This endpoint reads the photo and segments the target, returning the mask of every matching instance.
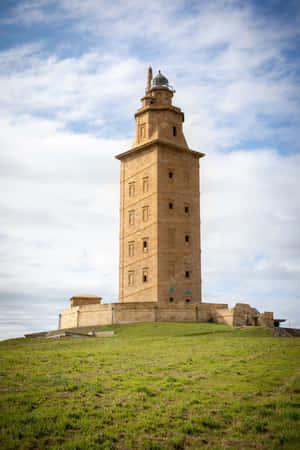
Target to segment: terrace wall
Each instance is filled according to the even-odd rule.
[[[155,302],[133,302],[129,303],[120,303],[89,305],[85,305],[72,307],[61,312],[60,319],[60,329],[90,326],[143,322],[170,321],[213,322],[236,326],[253,325],[273,326],[273,313],[267,312],[261,314],[255,309],[246,304],[238,304],[233,308],[229,309],[227,304],[205,303],[188,305],[182,306],[178,305],[160,306]]]

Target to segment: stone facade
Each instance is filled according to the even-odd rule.
[[[136,123],[136,135],[132,148],[128,151],[117,156],[121,163],[120,191],[120,256],[119,279],[119,302],[158,302],[161,306],[171,303],[178,305],[201,303],[200,216],[199,172],[199,159],[205,154],[188,149],[183,132],[184,115],[180,109],[172,105],[173,90],[166,84],[152,85],[148,83],[146,94],[142,99],[142,106],[135,115]]]
[[[70,299],[71,305],[71,307],[87,305],[94,304],[100,304],[102,298],[94,295],[85,294],[81,294],[81,295],[74,296]]]
[[[188,304],[161,304],[157,302],[124,302],[120,303],[93,305],[88,305],[72,307],[61,312],[60,317],[60,324],[59,328],[63,329],[70,328],[119,324],[124,324],[142,322],[175,321],[202,322],[211,322],[225,324],[232,326],[258,325],[272,327],[273,325],[273,313],[260,313],[255,309],[246,304],[238,304],[233,308],[229,309],[227,304],[210,303]]]
[[[184,114],[179,108],[172,105],[173,91],[165,77],[159,73],[153,80],[151,67],[148,72],[148,81],[145,95],[142,99],[142,105],[135,115],[136,123],[136,135],[132,148],[116,157],[121,162],[120,179],[120,254],[119,277],[119,303],[107,304],[100,304],[101,297],[82,295],[71,298],[71,308],[61,312],[59,328],[69,328],[101,325],[161,321],[183,321],[224,323],[232,326],[255,325],[273,326],[273,313],[260,313],[246,304],[238,304],[230,309],[224,304],[202,302],[201,286],[200,207],[199,180],[199,161],[203,153],[189,149],[183,133]]]

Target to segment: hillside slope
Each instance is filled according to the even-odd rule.
[[[236,329],[222,325],[195,323],[150,323],[133,325],[102,327],[101,330],[115,330],[115,336],[107,338],[90,337],[51,339],[17,339],[0,343],[2,393],[1,398],[1,448],[10,449],[48,448],[67,449],[120,449],[141,448],[145,449],[232,448],[246,449],[253,448],[296,448],[300,441],[299,413],[300,401],[300,340],[296,338],[272,338],[269,330],[261,328]]]

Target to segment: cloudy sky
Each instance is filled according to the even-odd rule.
[[[300,138],[300,5],[298,0],[231,1],[177,0],[170,2],[159,0],[118,0],[111,2],[99,0],[2,0],[0,6],[0,55],[1,245],[0,291],[1,307],[1,338],[21,336],[26,332],[51,329],[57,326],[59,311],[69,306],[69,297],[79,293],[97,294],[108,300],[118,300],[119,166],[113,156],[130,148],[135,134],[134,115],[144,91],[147,67],[151,64],[155,73],[159,68],[176,90],[174,103],[185,111],[185,134],[190,147],[207,155],[201,162],[201,197],[204,300],[230,303],[247,302],[261,310],[274,310],[276,317],[288,319],[287,325],[300,327]]]

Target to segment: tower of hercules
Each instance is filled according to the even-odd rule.
[[[199,187],[199,159],[205,154],[189,149],[183,133],[184,115],[180,108],[173,106],[172,99],[175,92],[166,79],[160,72],[152,79],[152,69],[149,67],[147,85],[145,95],[142,99],[142,105],[135,114],[136,124],[136,136],[131,149],[117,156],[121,163],[120,186],[120,255],[119,278],[119,302],[157,302],[162,305],[173,303],[174,305],[197,304],[201,302],[200,198]]]
[[[59,321],[59,329],[141,322],[174,321],[216,322],[232,326],[257,325],[273,327],[273,312],[260,312],[246,303],[238,303],[232,308],[228,308],[228,304],[202,302],[201,290],[200,205],[199,180],[199,160],[205,154],[189,149],[183,133],[184,114],[181,109],[172,105],[172,100],[175,92],[166,79],[160,72],[152,79],[152,69],[149,67],[146,91],[141,106],[135,114],[136,124],[136,135],[131,149],[117,156],[121,163],[120,180],[120,253],[119,278],[119,302],[101,304],[101,297],[87,294],[76,295],[71,298],[71,308],[61,311]]]

